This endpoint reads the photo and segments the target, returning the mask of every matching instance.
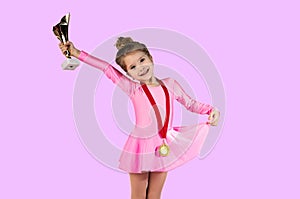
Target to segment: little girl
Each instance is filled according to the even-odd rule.
[[[65,44],[60,43],[59,46],[63,53],[68,50],[71,55],[86,63],[103,71],[105,75],[121,88],[130,98],[134,107],[136,124],[129,136],[121,154],[119,168],[129,173],[131,185],[131,199],[137,199],[145,198],[152,199],[159,199],[161,194],[162,189],[167,176],[167,172],[185,163],[198,155],[208,133],[210,125],[217,125],[218,119],[220,114],[218,110],[209,105],[198,102],[192,99],[185,92],[176,80],[169,78],[159,79],[153,75],[154,64],[153,59],[146,46],[140,42],[134,41],[129,37],[119,37],[116,43],[117,52],[115,61],[127,74],[130,78],[124,75],[108,63],[74,47],[72,41]],[[173,105],[174,99],[186,107],[189,111],[201,114],[209,114],[208,122],[182,127],[172,127]]]

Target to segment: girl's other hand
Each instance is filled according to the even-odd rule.
[[[60,42],[59,47],[64,55],[66,54],[64,53],[68,50],[69,51],[71,56],[78,58],[78,57],[80,53],[80,51],[79,50],[75,48],[74,44],[71,42],[69,41],[65,43],[66,44],[61,43]]]
[[[213,126],[217,126],[218,121],[220,116],[220,113],[215,107],[211,112],[208,118],[209,122],[209,124],[211,124]]]

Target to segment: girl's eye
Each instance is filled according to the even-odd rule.
[[[135,67],[134,65],[130,67],[130,69],[134,69],[136,66]]]
[[[139,61],[142,62],[146,61],[145,60],[145,58],[143,58]]]

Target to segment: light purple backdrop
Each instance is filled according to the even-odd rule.
[[[54,1],[10,1],[2,5],[1,18],[1,51],[2,59],[0,77],[1,94],[0,185],[0,198],[30,198],[35,199],[72,198],[76,199],[87,198],[129,198],[129,179],[127,175],[107,168],[94,159],[85,149],[81,143],[75,128],[72,106],[73,90],[78,71],[62,71],[60,65],[64,58],[57,47],[58,41],[52,33],[52,28],[65,13],[71,12],[70,38],[78,48],[91,52],[102,42],[113,35],[136,28],[153,27],[170,29],[190,37],[205,49],[215,64],[222,77],[227,97],[226,118],[221,137],[213,151],[203,160],[197,159],[169,173],[162,198],[195,198],[216,199],[225,198],[240,199],[267,198],[280,199],[284,198],[293,199],[299,198],[300,171],[299,118],[299,54],[300,50],[299,5],[298,1],[209,1],[186,1],[179,3],[172,1],[103,1],[85,1],[81,2],[52,0]]]

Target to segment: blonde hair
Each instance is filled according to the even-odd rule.
[[[152,61],[152,57],[149,52],[145,44],[135,41],[133,41],[131,37],[119,37],[115,45],[118,50],[115,61],[123,70],[127,72],[127,69],[125,64],[123,60],[123,58],[127,55],[136,51],[139,51],[144,52]]]

